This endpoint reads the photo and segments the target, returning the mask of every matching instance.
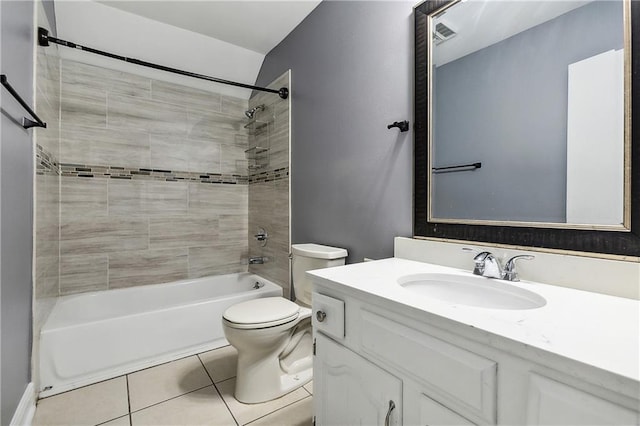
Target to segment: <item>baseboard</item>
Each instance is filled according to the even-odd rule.
[[[26,388],[10,423],[11,426],[30,426],[34,417],[36,408],[36,398],[34,385],[33,383],[29,383]]]

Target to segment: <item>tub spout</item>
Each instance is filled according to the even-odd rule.
[[[249,257],[248,262],[250,264],[263,264],[267,259],[261,256],[257,257]]]

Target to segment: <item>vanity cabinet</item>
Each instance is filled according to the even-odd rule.
[[[319,333],[316,338],[316,357],[314,363],[314,390],[314,399],[317,409],[315,413],[317,425],[401,425],[402,401],[402,381],[393,375],[343,346]]]
[[[638,384],[596,369],[592,372],[587,366],[565,359],[541,356],[539,352],[532,348],[529,357],[509,352],[489,333],[454,324],[446,328],[433,326],[426,314],[423,321],[401,306],[386,304],[369,295],[351,294],[338,284],[334,287],[324,282],[315,286],[313,313],[315,340],[314,375],[314,404],[316,425],[472,425],[476,424],[585,425],[608,424],[637,426],[640,422],[638,411]],[[343,322],[338,326],[331,320],[336,318]],[[395,406],[390,410],[390,400]]]

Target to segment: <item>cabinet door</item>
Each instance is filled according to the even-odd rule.
[[[570,386],[536,374],[531,374],[529,390],[527,417],[527,424],[532,425],[638,425],[640,418],[638,411],[633,411]]]
[[[347,425],[351,426],[360,425],[402,425],[402,384],[401,380],[356,354],[319,333],[316,339],[316,355],[314,361],[314,402],[316,425],[320,426]]]

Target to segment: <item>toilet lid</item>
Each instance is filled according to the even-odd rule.
[[[260,328],[268,326],[276,326],[296,319],[299,313],[300,306],[288,300],[281,297],[266,297],[247,301],[236,304],[228,308],[223,314],[223,318],[241,328]]]

